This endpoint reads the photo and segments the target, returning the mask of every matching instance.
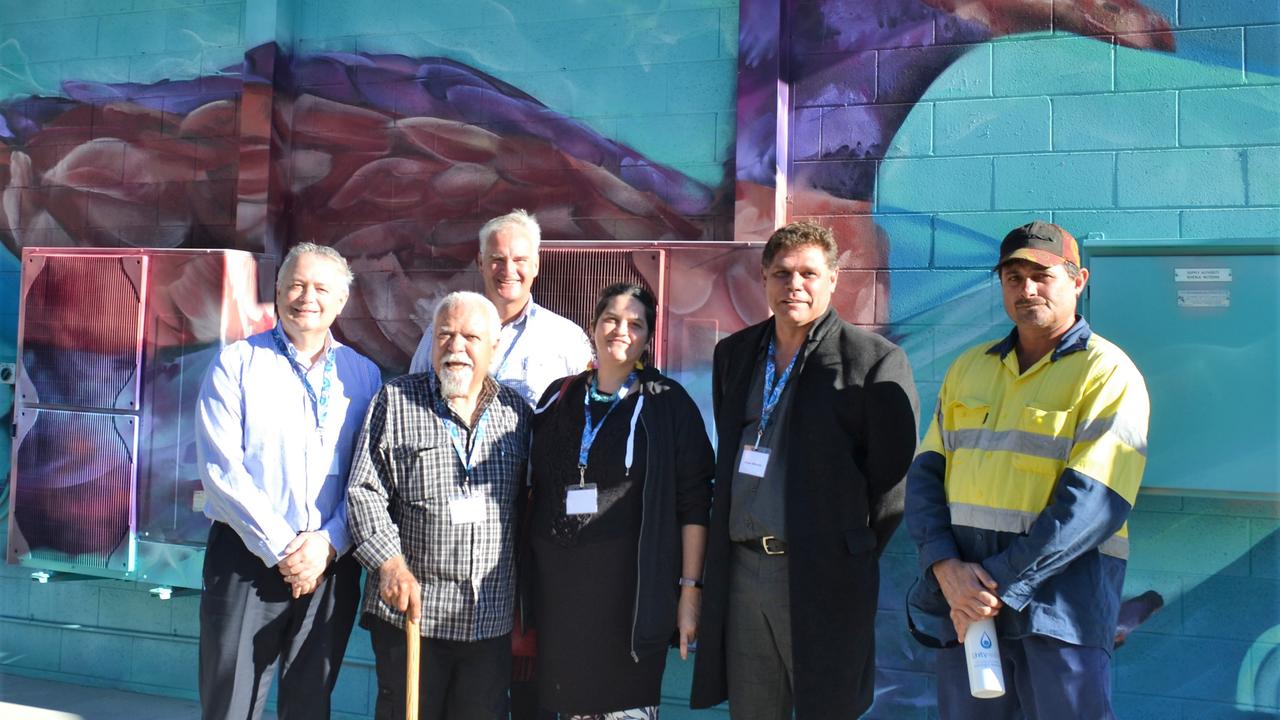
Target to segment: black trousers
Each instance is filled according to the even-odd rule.
[[[508,633],[495,638],[470,642],[422,638],[420,642],[419,720],[498,720],[506,717],[508,688],[511,680],[511,639]],[[369,630],[374,653],[378,688],[374,720],[403,720],[405,713],[405,693],[407,650],[404,629],[367,614],[362,619],[362,625]]]
[[[330,717],[330,699],[352,629],[360,595],[360,567],[351,554],[338,559],[328,570],[314,593],[295,600],[277,567],[265,565],[262,560],[247,549],[235,531],[223,523],[213,523],[207,543],[203,576],[205,587],[200,606],[199,689],[203,719],[210,720],[261,718],[275,670],[279,665],[280,681],[277,716],[282,720],[316,720]]]

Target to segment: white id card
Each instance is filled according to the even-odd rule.
[[[456,497],[450,500],[449,505],[452,525],[465,525],[483,521],[485,517],[485,505],[483,496],[477,493],[476,495]]]
[[[756,477],[764,477],[769,458],[769,452],[767,448],[756,448],[751,445],[745,445],[743,451],[738,471],[744,474]]]
[[[326,476],[335,476],[340,474],[339,467],[339,455],[337,451],[336,445],[329,445],[322,441],[318,443],[318,452],[315,463],[312,467],[322,466],[327,467]]]
[[[595,514],[598,510],[597,487],[594,483],[570,486],[566,490],[566,515],[586,515]]]

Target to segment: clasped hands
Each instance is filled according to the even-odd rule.
[[[277,563],[277,568],[291,588],[293,598],[296,599],[313,592],[323,580],[325,570],[336,557],[336,551],[323,536],[315,532],[308,531],[299,533],[285,548],[285,557]]]
[[[981,564],[966,562],[952,558],[935,562],[931,568],[950,607],[950,618],[956,631],[958,640],[963,643],[969,623],[996,616],[1003,604],[996,594],[998,585]]]

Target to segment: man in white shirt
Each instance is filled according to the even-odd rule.
[[[531,406],[535,406],[546,387],[559,378],[586,370],[592,356],[591,346],[583,330],[571,321],[537,304],[531,297],[531,288],[539,269],[538,250],[541,234],[536,218],[523,210],[518,209],[488,221],[479,231],[480,247],[477,261],[484,283],[484,295],[497,307],[502,324],[491,373],[498,381],[518,391]],[[429,368],[434,334],[429,326],[412,358],[410,373],[424,372]]]

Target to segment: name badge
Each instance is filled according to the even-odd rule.
[[[769,458],[769,452],[767,448],[756,448],[751,445],[745,445],[743,451],[738,470],[740,473],[756,477],[764,477]]]
[[[317,453],[313,467],[323,466],[327,468],[326,473],[327,476],[334,476],[339,474],[339,457],[336,446],[327,444],[322,441],[318,443]],[[313,448],[317,447],[313,444]]]
[[[483,521],[486,516],[484,498],[480,493],[474,495],[451,498],[449,505],[452,525],[462,525],[471,524]]]
[[[586,515],[595,514],[598,510],[598,497],[596,483],[572,486],[566,489],[566,515]]]

